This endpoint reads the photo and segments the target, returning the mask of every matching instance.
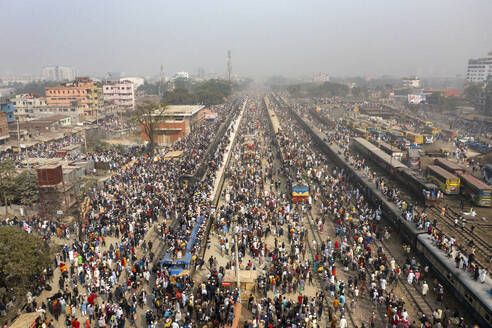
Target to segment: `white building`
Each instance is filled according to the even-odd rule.
[[[489,75],[492,75],[492,52],[489,52],[487,57],[475,59],[471,59],[468,61],[468,65],[466,79],[468,82],[475,83],[482,83],[486,81]]]
[[[71,106],[70,107],[58,106],[47,106],[46,97],[41,97],[31,94],[19,94],[14,97],[10,98],[10,101],[14,103],[15,117],[21,122],[53,115],[62,114],[71,116],[73,118],[73,122],[78,122],[80,117],[83,116],[83,109]]]
[[[57,66],[48,66],[43,68],[43,77],[45,80],[52,81],[64,81],[66,80],[70,81],[74,80],[76,76],[76,72],[75,71],[72,67],[65,66],[61,66],[55,65]]]
[[[312,80],[314,83],[325,82],[329,82],[330,80],[330,76],[328,74],[324,73],[320,73],[316,75],[314,75]]]
[[[412,76],[408,77],[404,77],[402,80],[403,86],[405,88],[420,88],[420,79],[416,76]]]
[[[144,84],[145,80],[144,78],[140,77],[123,77],[125,78],[120,78],[120,82],[128,81],[134,84],[134,87],[135,91],[139,87]]]
[[[183,78],[184,79],[188,79],[189,77],[189,73],[187,72],[181,71],[183,72],[178,72],[174,74],[173,79]]]
[[[103,88],[103,93],[104,101],[112,103],[120,109],[129,109],[133,110],[135,107],[135,88],[133,83],[127,80],[118,82],[110,81],[104,83]]]

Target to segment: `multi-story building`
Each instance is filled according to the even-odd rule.
[[[412,76],[408,77],[404,77],[402,80],[403,86],[405,88],[420,88],[420,79],[416,76]]]
[[[46,101],[48,106],[53,107],[61,107],[70,108],[68,107],[80,108],[84,111],[84,116],[96,116],[97,112],[99,109],[99,95],[100,89],[89,77],[79,77],[73,82],[66,83],[60,86],[46,87]]]
[[[120,81],[108,81],[104,83],[102,88],[104,100],[105,102],[109,102],[115,105],[119,110],[125,109],[129,109],[133,110],[135,107],[135,91],[134,84],[129,81],[124,80]]]
[[[120,82],[124,81],[128,81],[132,83],[133,83],[135,91],[139,87],[144,84],[145,80],[144,78],[140,77],[123,77],[125,78],[120,78]]]
[[[489,52],[487,57],[475,59],[471,59],[468,61],[468,65],[466,77],[467,82],[474,83],[481,83],[485,82],[492,73],[492,52]]]
[[[36,95],[32,94],[19,94],[14,97],[10,98],[10,100],[13,104],[15,109],[15,114],[16,118],[20,121],[25,121],[32,117],[35,113],[39,111],[43,111],[47,107],[46,98],[44,97],[40,97]]]
[[[5,144],[8,140],[10,135],[9,132],[8,122],[7,118],[7,114],[3,112],[0,112],[0,144]]]
[[[15,110],[13,102],[9,101],[11,100],[7,98],[1,98],[0,101],[0,112],[6,113],[7,119],[7,120],[9,123],[15,121]]]
[[[330,76],[328,74],[324,73],[319,73],[315,75],[314,75],[312,79],[312,82],[316,83],[329,82],[330,80]]]
[[[189,73],[184,71],[180,72],[178,72],[174,74],[173,79],[189,79]]]
[[[45,80],[52,81],[70,81],[74,80],[76,75],[75,70],[71,67],[64,66],[60,66],[56,65],[57,66],[48,66],[43,68],[43,77]]]

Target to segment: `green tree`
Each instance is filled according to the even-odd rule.
[[[350,91],[352,95],[352,96],[356,97],[363,98],[367,97],[369,94],[369,92],[367,88],[365,87],[361,87],[355,86],[357,87],[353,87]]]
[[[133,115],[133,121],[140,126],[141,130],[149,141],[148,146],[148,151],[150,155],[153,155],[155,146],[155,139],[158,126],[160,122],[164,119],[163,115],[168,105],[163,104],[159,104],[149,101],[147,101],[142,104],[138,105]]]
[[[191,87],[191,81],[188,79],[183,77],[179,77],[179,78],[174,79],[174,87],[177,88],[190,89]]]
[[[228,81],[221,79],[212,79],[207,81],[200,83],[195,86],[194,93],[196,96],[196,101],[207,106],[219,104],[224,102],[227,97],[229,97],[232,91],[232,86]]]
[[[15,168],[14,162],[11,160],[5,160],[0,162],[0,189],[3,199],[3,203],[5,206],[5,214],[8,215],[8,200],[11,199],[12,191],[14,186],[13,179],[16,173]]]
[[[165,92],[165,93],[163,97],[163,102],[167,104],[178,105],[187,105],[196,104],[195,97],[187,88],[175,88],[174,90]]]
[[[30,93],[40,95],[45,95],[45,88],[51,86],[55,86],[59,84],[59,82],[53,81],[37,81],[33,82],[30,82],[26,84],[22,84],[17,86],[15,90],[16,93],[19,94],[26,93]]]
[[[40,280],[35,278],[36,275],[40,275],[50,264],[52,260],[50,249],[38,236],[32,234],[28,234],[16,226],[4,226],[0,228],[0,287],[13,288],[20,294],[22,294]]]
[[[477,84],[471,84],[465,88],[464,90],[465,98],[471,103],[475,105],[480,94],[483,90],[482,86]]]
[[[287,90],[292,97],[300,97],[302,96],[301,85],[289,85],[288,87],[287,85]]]
[[[148,83],[146,80],[143,85],[140,85],[136,90],[144,93],[148,95],[158,95],[159,87],[159,83]]]
[[[39,191],[37,185],[37,175],[31,170],[25,170],[19,174],[14,178],[14,182],[15,186],[14,191],[15,202],[27,206],[31,205],[34,203],[39,201]]]

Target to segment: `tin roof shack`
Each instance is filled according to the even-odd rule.
[[[32,131],[35,130],[41,133],[44,132],[58,130],[59,128],[70,127],[72,126],[72,117],[68,115],[60,114],[50,116],[36,119],[19,123],[19,128],[22,130]],[[17,123],[13,124],[10,124],[10,129],[17,131]]]
[[[47,165],[37,168],[38,186],[40,197],[40,215],[46,217],[53,219],[56,215],[64,214],[62,213],[67,209],[75,202],[75,198],[72,194],[73,190],[73,186],[69,186],[66,184],[64,179],[62,165],[58,164],[53,165]]]
[[[240,283],[241,297],[242,301],[246,301],[248,298],[250,293],[254,292],[255,288],[255,283],[258,277],[258,272],[255,270],[239,270],[239,277]],[[224,278],[222,282],[222,286],[227,287],[233,288],[237,288],[237,278],[235,270],[226,270],[225,273]]]
[[[74,156],[78,155],[82,153],[82,144],[71,144],[73,145],[66,146],[61,148],[56,151],[57,155],[57,157]]]

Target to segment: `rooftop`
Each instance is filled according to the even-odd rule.
[[[163,114],[166,116],[176,115],[185,116],[192,116],[196,114],[198,112],[205,108],[205,106],[201,105],[168,105]]]

